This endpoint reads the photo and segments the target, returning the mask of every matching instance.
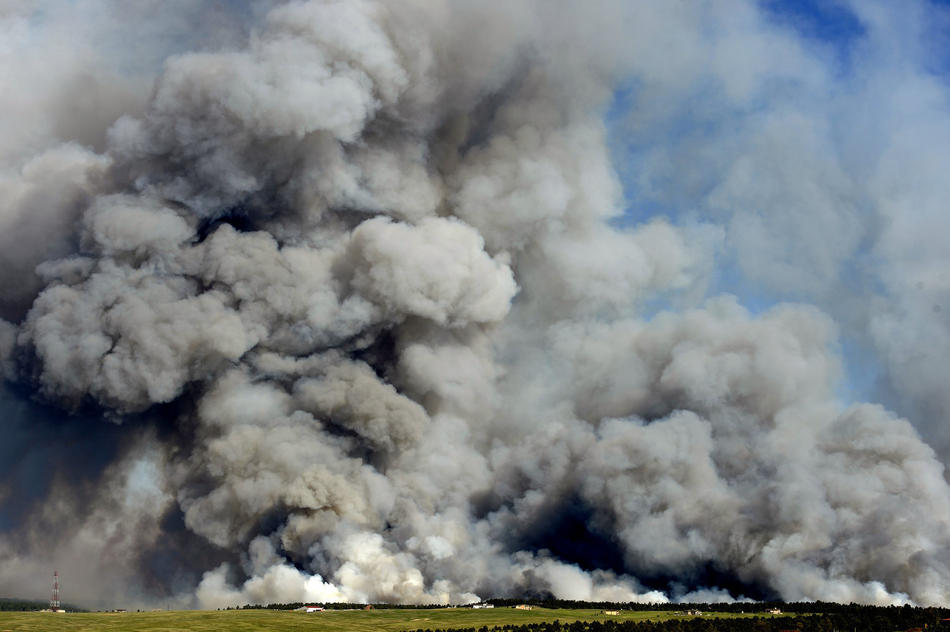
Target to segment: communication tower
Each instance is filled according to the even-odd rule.
[[[59,580],[58,569],[54,573],[54,579],[51,599],[50,602],[50,609],[55,611],[61,608],[60,601],[60,597]]]

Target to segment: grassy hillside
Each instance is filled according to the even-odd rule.
[[[478,610],[460,609],[345,611],[329,611],[311,614],[268,610],[149,612],[145,613],[0,613],[0,632],[234,632],[268,631],[277,632],[303,631],[314,632],[399,632],[408,630],[492,626],[559,620],[564,623],[579,620],[650,620],[655,621],[686,617],[669,612],[626,612],[618,616],[600,614],[600,610],[571,610],[539,609],[524,611],[502,608]],[[728,614],[712,614],[707,617],[735,617],[744,615]]]

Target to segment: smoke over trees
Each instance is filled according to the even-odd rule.
[[[949,123],[943,79],[928,72],[915,49],[874,71],[888,47],[924,35],[933,8],[919,2],[896,24],[883,3],[853,8],[863,31],[850,67],[756,3],[476,3],[340,1],[216,3],[94,1],[77,5],[0,3],[4,95],[0,99],[0,357],[5,446],[0,455],[0,593],[22,586],[41,595],[43,570],[57,560],[70,601],[112,599],[209,607],[300,601],[455,603],[511,594],[600,601],[728,600],[743,597],[934,605],[950,600],[950,489],[944,476],[948,323],[941,307],[948,291],[940,170]],[[841,341],[873,358],[881,373],[865,404],[841,395],[852,379]],[[762,310],[723,290],[729,275],[775,289],[781,301]],[[884,89],[898,75],[906,91]]]

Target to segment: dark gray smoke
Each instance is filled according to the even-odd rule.
[[[915,374],[942,375],[947,354],[913,355],[924,344],[947,349],[947,323],[906,297],[906,246],[882,210],[858,227],[862,204],[898,204],[901,188],[882,177],[860,189],[857,157],[825,155],[830,132],[820,127],[861,95],[848,90],[830,105],[819,99],[836,72],[791,31],[744,1],[725,9],[668,3],[498,3],[382,2],[116,3],[104,1],[64,7],[0,3],[3,84],[23,86],[3,97],[0,133],[0,357],[6,377],[0,493],[0,592],[44,591],[48,568],[59,567],[72,600],[220,607],[251,602],[328,601],[467,602],[494,595],[539,594],[571,599],[655,601],[751,597],[932,604],[950,602],[950,493],[941,461],[910,423],[880,405],[843,403],[840,328],[878,355],[892,401],[910,411],[936,410],[945,390]],[[754,313],[714,289],[718,267],[730,256],[752,281],[778,284],[799,300]],[[699,108],[713,121],[740,117],[734,144],[706,145],[671,121],[697,85],[716,86]],[[637,167],[617,165],[605,117],[622,85],[637,93],[616,127],[645,142],[665,134]],[[618,170],[640,178],[638,195],[677,208],[681,196],[698,204],[693,216],[631,220]],[[879,295],[844,284],[844,260],[869,249],[893,266]],[[941,451],[947,435],[932,416],[911,419]],[[929,259],[927,292],[946,291],[941,254]],[[893,35],[867,9],[868,41]],[[933,126],[948,128],[945,106],[928,105]]]

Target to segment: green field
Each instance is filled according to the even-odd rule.
[[[491,626],[559,620],[565,622],[580,620],[664,620],[672,618],[689,618],[672,612],[642,611],[624,612],[618,616],[601,614],[601,610],[572,610],[538,609],[527,611],[502,608],[476,610],[460,608],[456,609],[403,609],[360,611],[328,611],[308,614],[296,612],[269,610],[137,612],[121,613],[78,613],[0,612],[0,632],[66,632],[202,632],[206,631],[241,632],[259,631],[364,632]],[[750,615],[721,614],[713,613],[705,617],[733,617]]]

